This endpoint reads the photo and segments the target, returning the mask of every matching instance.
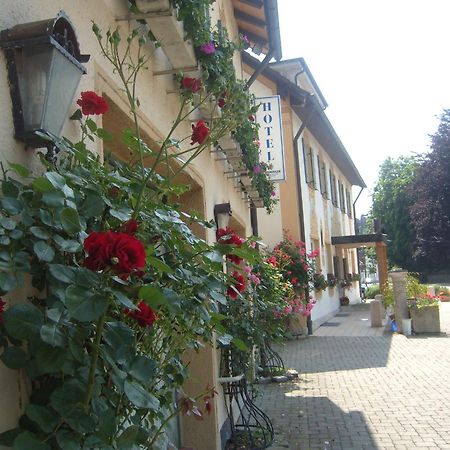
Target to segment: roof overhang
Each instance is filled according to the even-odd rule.
[[[234,12],[238,27],[240,33],[247,36],[251,44],[253,52],[257,54],[262,53],[267,54],[271,53],[276,62],[280,60],[282,56],[280,31],[277,0],[232,0]]]
[[[331,238],[331,243],[337,247],[342,248],[350,249],[351,248],[359,248],[374,247],[378,245],[387,246],[388,242],[387,235],[383,234],[364,234],[362,235],[336,236]]]

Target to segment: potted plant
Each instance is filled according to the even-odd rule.
[[[327,283],[329,288],[333,289],[336,285],[338,281],[337,277],[332,273],[328,273],[327,276]]]
[[[407,302],[409,309],[410,316],[412,320],[412,328],[415,333],[436,333],[440,331],[439,297],[428,294],[423,294],[415,298],[408,299]]]
[[[313,276],[313,282],[314,288],[316,291],[320,291],[325,290],[328,286],[328,285],[327,281],[322,273],[315,273]]]

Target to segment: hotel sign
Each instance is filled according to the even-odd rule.
[[[276,95],[275,96],[259,97],[256,98],[256,104],[260,105],[256,113],[256,121],[259,125],[260,155],[260,160],[270,166],[269,175],[271,180],[275,182],[286,181],[282,125],[281,107],[280,96]]]

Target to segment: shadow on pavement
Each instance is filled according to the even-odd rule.
[[[341,409],[326,397],[304,397],[305,391],[298,391],[298,386],[293,383],[263,386],[262,396],[256,403],[269,415],[274,425],[275,435],[274,444],[268,449],[279,450],[285,449],[294,450],[326,450],[379,449],[374,440],[365,420],[364,414],[359,411],[345,411]],[[281,402],[272,401],[275,395]],[[278,406],[282,404],[282,409]]]

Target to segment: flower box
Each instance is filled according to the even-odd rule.
[[[410,307],[409,311],[412,319],[412,328],[415,333],[440,333],[440,320],[439,305],[434,305],[432,306],[427,306],[419,308],[415,307]]]
[[[161,45],[163,50],[174,69],[182,69],[196,67],[197,61],[192,43],[185,38],[183,23],[177,20],[176,15],[176,10],[171,8],[169,0],[136,0],[136,5],[141,12],[148,15],[146,21],[152,33]]]

